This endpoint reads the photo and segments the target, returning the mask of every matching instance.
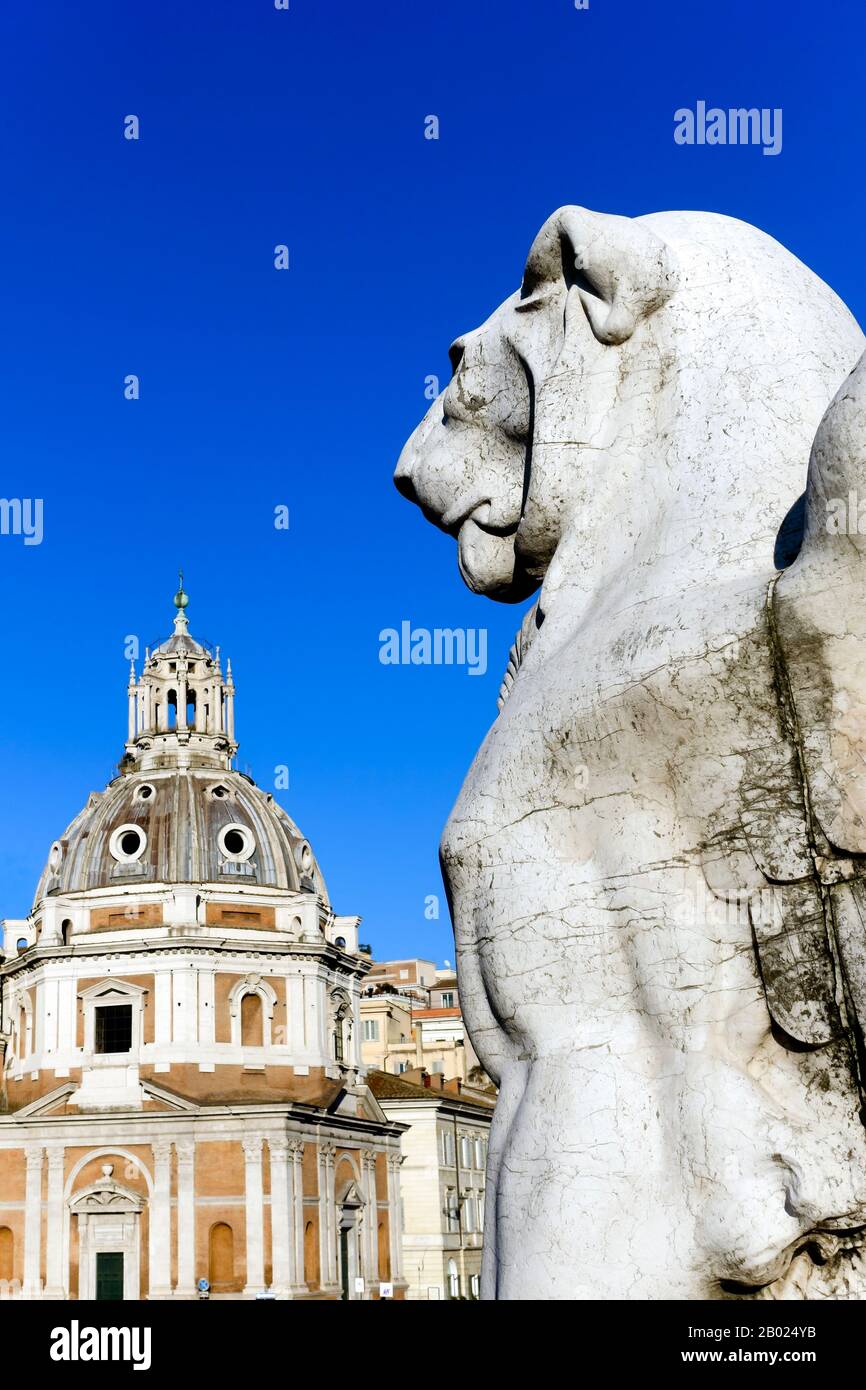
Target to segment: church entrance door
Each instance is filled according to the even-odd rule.
[[[124,1256],[122,1252],[113,1252],[97,1251],[96,1256],[96,1301],[115,1301],[122,1300],[124,1296]]]

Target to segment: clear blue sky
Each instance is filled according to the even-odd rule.
[[[424,919],[425,896],[440,893],[438,835],[473,753],[495,713],[495,696],[520,611],[471,596],[458,578],[453,547],[392,489],[390,475],[401,444],[425,410],[424,377],[447,372],[448,341],[483,318],[518,284],[524,255],[543,218],[564,202],[632,215],[665,208],[712,208],[755,222],[794,249],[865,319],[863,146],[866,46],[861,5],[743,0],[685,5],[667,0],[592,0],[586,12],[563,0],[293,0],[287,13],[266,0],[126,3],[7,4],[0,16],[2,208],[2,497],[44,498],[44,543],[0,536],[0,769],[0,916],[24,915],[50,842],[112,773],[126,733],[124,636],[149,641],[169,633],[177,564],[185,566],[192,632],[222,644],[236,670],[239,764],[270,788],[275,764],[289,765],[290,789],[279,796],[314,844],[338,911],[361,913],[376,953],[451,957],[450,923]],[[377,634],[408,618],[414,625],[489,628],[489,673],[480,679],[456,668],[382,666]],[[675,145],[673,111],[696,103],[783,108],[783,152]],[[126,374],[140,375],[141,400],[123,400]],[[273,269],[275,244],[289,245],[291,270]],[[141,118],[139,142],[122,138],[125,115]],[[276,505],[290,507],[289,532],[273,529]],[[439,116],[440,140],[424,140],[424,116]]]

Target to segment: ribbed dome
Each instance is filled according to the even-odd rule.
[[[295,824],[269,793],[265,793],[243,774],[233,770],[194,767],[131,772],[112,781],[103,793],[95,793],[52,848],[36,892],[36,904],[48,893],[67,893],[139,883],[225,883],[228,887],[255,886],[293,890],[314,889],[327,901],[327,890],[310,847]]]

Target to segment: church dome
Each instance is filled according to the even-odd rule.
[[[116,779],[101,793],[92,793],[88,803],[53,846],[36,891],[36,904],[46,895],[150,883],[222,883],[228,887],[249,886],[318,892],[327,902],[327,889],[311,849],[296,825],[277,802],[241,772],[215,768],[173,768],[131,773]]]
[[[186,611],[189,601],[180,578],[173,635],[145,656],[140,677],[131,664],[128,688],[128,736],[120,773],[102,793],[92,793],[86,806],[53,845],[36,891],[36,905],[46,896],[150,884],[220,884],[229,888],[253,887],[318,893],[327,904],[327,890],[310,846],[292,820],[270,795],[231,765],[238,747],[234,733],[234,686],[230,661],[223,676],[219,651],[197,642],[189,633]]]

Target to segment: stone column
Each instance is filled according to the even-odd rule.
[[[264,1289],[263,1190],[262,1163],[263,1140],[261,1136],[250,1136],[242,1140],[245,1162],[246,1232],[246,1285],[244,1291],[245,1295],[253,1295]]]
[[[318,1153],[318,1177],[321,1281],[323,1285],[334,1285],[337,1281],[337,1232],[335,1190],[335,1146],[331,1143],[325,1142],[320,1145]]]
[[[24,1237],[24,1271],[23,1296],[28,1299],[41,1297],[40,1255],[41,1235],[41,1215],[43,1148],[39,1145],[26,1148],[25,1222]]]
[[[154,1183],[149,1212],[149,1299],[171,1297],[171,1140],[158,1139],[151,1142],[154,1161]]]
[[[180,1140],[176,1142],[177,1162],[177,1278],[176,1295],[182,1297],[194,1297],[196,1292],[195,1263],[195,1207],[194,1166],[195,1140]]]
[[[289,1159],[289,1142],[283,1135],[267,1139],[270,1157],[271,1203],[272,1284],[277,1295],[287,1295],[295,1283],[293,1266],[295,1253],[292,1226],[292,1174]]]
[[[55,1149],[48,1149],[47,1233],[46,1278],[45,1298],[65,1299],[67,1295],[68,1271],[64,1256],[64,1210],[63,1193],[65,1152],[63,1148]]]
[[[366,1248],[362,1272],[369,1286],[378,1282],[378,1210],[376,1184],[376,1153],[370,1149],[362,1153],[364,1181]]]
[[[292,1226],[294,1247],[294,1275],[295,1285],[298,1290],[306,1289],[306,1279],[304,1263],[304,1231],[303,1168],[304,1140],[291,1141],[289,1146],[291,1155],[293,1212]]]
[[[391,1267],[390,1278],[391,1282],[403,1279],[403,1255],[402,1212],[400,1178],[400,1167],[403,1157],[398,1153],[388,1155],[389,1242],[390,1246],[390,1263]]]

